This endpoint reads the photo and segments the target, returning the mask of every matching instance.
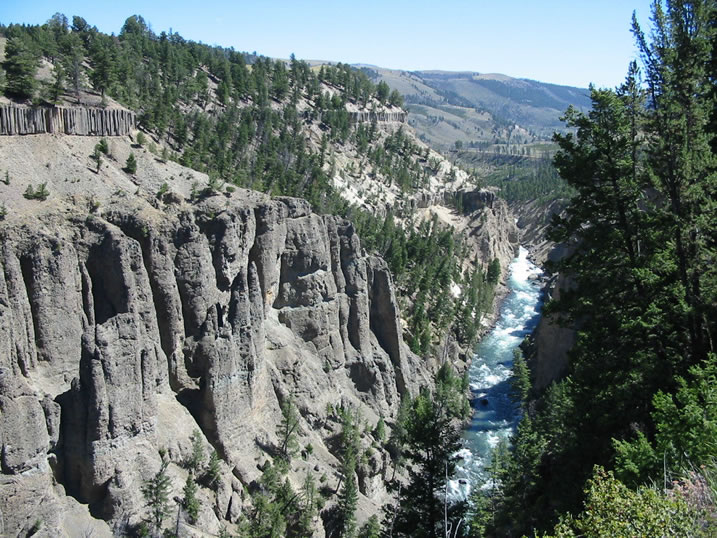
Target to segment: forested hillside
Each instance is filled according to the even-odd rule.
[[[477,536],[714,536],[717,532],[717,21],[716,0],[657,0],[650,32],[632,24],[641,60],[629,66],[625,83],[613,90],[590,88],[588,104],[580,90],[492,76],[434,73],[399,75],[345,65],[313,65],[295,58],[278,60],[190,41],[173,32],[156,34],[137,14],[128,18],[117,35],[105,35],[82,18],[55,14],[46,24],[1,26],[3,105],[14,108],[67,106],[132,110],[139,122],[131,138],[68,140],[50,135],[3,144],[0,166],[2,257],[0,288],[2,470],[3,524],[27,536],[56,531],[25,509],[37,495],[47,518],[97,522],[105,534],[172,535],[170,516],[193,530],[229,536]],[[476,192],[480,183],[494,185],[516,208],[555,201],[550,234],[565,256],[549,267],[563,282],[559,298],[547,302],[545,313],[577,334],[566,369],[546,387],[531,387],[536,342],[527,341],[514,361],[513,395],[523,415],[511,443],[497,443],[484,484],[471,484],[471,502],[448,505],[447,480],[456,467],[461,425],[468,415],[468,382],[449,360],[471,348],[494,301],[518,232],[496,189]],[[405,106],[422,115],[420,129],[436,128],[435,139],[454,162],[427,146],[407,125]],[[558,109],[574,100],[557,135],[547,142]],[[401,83],[416,89],[403,100]]]
[[[717,402],[715,398],[717,319],[717,214],[715,203],[717,192],[715,60],[715,1],[655,2],[652,29],[646,32],[632,21],[641,62],[630,65],[625,83],[615,90],[591,89],[592,110],[587,114],[570,107],[565,120],[575,133],[557,135],[556,168],[574,191],[565,215],[553,219],[552,238],[571,246],[571,254],[553,267],[571,282],[558,301],[547,305],[547,311],[579,331],[566,374],[541,392],[526,394],[525,411],[509,454],[496,451],[492,471],[501,487],[479,493],[478,505],[485,507],[484,523],[490,536],[517,536],[537,530],[563,536],[714,536],[716,521]]]
[[[51,535],[75,516],[101,530],[140,535],[170,533],[169,509],[178,511],[177,527],[240,536],[378,535],[380,526],[395,525],[397,535],[433,534],[445,525],[431,491],[445,483],[467,411],[467,382],[451,363],[474,343],[516,245],[517,233],[507,206],[490,191],[475,192],[477,179],[423,144],[405,124],[400,95],[345,64],[312,68],[302,60],[274,60],[192,42],[172,33],[155,34],[140,16],[129,17],[117,36],[103,34],[80,17],[55,16],[42,26],[3,26],[2,104],[13,111],[58,106],[95,111],[127,108],[136,114],[138,129],[113,135],[75,138],[48,133],[3,139],[4,194],[0,223],[4,246],[2,293],[18,294],[0,300],[3,327],[35,326],[27,332],[10,329],[0,358],[13,376],[3,381],[2,417],[20,400],[18,415],[31,414],[32,435],[25,437],[15,421],[3,421],[3,475],[14,475],[22,493],[0,486],[8,530]],[[32,521],[23,504],[42,487],[54,488],[41,504],[47,521]],[[45,295],[77,305],[64,315],[40,305]],[[64,372],[47,381],[45,363]],[[18,477],[30,468],[36,482]],[[39,401],[49,409],[47,424]],[[45,269],[58,262],[63,270]]]
[[[483,313],[491,309],[494,283],[487,280],[488,260],[477,259],[475,251],[440,222],[411,223],[415,198],[443,198],[443,193],[474,188],[478,179],[447,162],[401,126],[403,97],[384,83],[375,84],[362,72],[343,64],[314,67],[292,57],[289,61],[275,60],[185,40],[175,32],[155,34],[140,15],[128,18],[117,36],[104,35],[78,15],[71,22],[59,13],[42,26],[11,25],[1,30],[6,37],[4,92],[13,101],[45,105],[84,103],[112,106],[121,105],[136,111],[140,132],[137,142],[162,160],[172,160],[210,175],[210,190],[245,187],[273,194],[302,197],[310,201],[317,212],[348,216],[356,225],[365,247],[387,257],[397,281],[419,283],[415,286],[402,286],[409,338],[414,352],[427,353],[450,331],[464,347],[474,340]],[[451,284],[470,290],[459,298],[449,292]],[[97,152],[98,167],[103,154]]]

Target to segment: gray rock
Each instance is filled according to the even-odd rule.
[[[83,107],[28,107],[12,105],[8,106],[0,106],[0,135],[22,135],[48,133],[74,135],[119,136],[130,134],[135,127],[136,118],[135,113],[125,109],[117,108],[107,109]]]
[[[4,476],[34,470],[57,479],[72,496],[115,526],[138,520],[144,509],[140,484],[158,468],[157,448],[167,447],[169,456],[178,463],[192,431],[198,427],[245,485],[257,477],[256,461],[275,441],[281,401],[293,394],[302,417],[302,436],[325,421],[327,404],[341,402],[358,408],[371,421],[395,415],[402,394],[414,391],[430,374],[403,342],[398,308],[389,271],[382,259],[364,256],[353,225],[339,218],[315,215],[303,199],[231,198],[210,197],[192,206],[180,201],[164,213],[150,205],[119,199],[94,218],[53,218],[52,225],[0,227],[0,438]],[[236,522],[243,508],[240,483],[213,491],[216,517]],[[361,473],[366,494],[381,495],[381,467],[374,464]],[[326,467],[336,462],[317,435],[311,438]],[[193,417],[183,424],[172,423],[172,417],[188,417]],[[0,499],[9,496],[0,482]]]

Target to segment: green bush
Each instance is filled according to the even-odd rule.
[[[33,199],[42,201],[46,200],[50,193],[49,192],[46,187],[46,183],[41,183],[35,190],[32,185],[29,185],[24,193],[24,197],[27,199]]]
[[[126,161],[125,167],[125,171],[130,174],[135,174],[137,170],[137,162],[135,157],[133,153],[130,153],[130,154]]]

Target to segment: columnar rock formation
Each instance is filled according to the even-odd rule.
[[[25,107],[13,105],[9,106],[0,106],[0,135],[22,135],[48,133],[75,135],[116,136],[128,135],[135,127],[135,113],[125,109],[114,108],[110,109],[79,107]]]
[[[407,118],[407,113],[402,111],[400,112],[377,112],[364,111],[360,112],[349,112],[351,121],[355,123],[368,122],[394,122],[405,123]]]

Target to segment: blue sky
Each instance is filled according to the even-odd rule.
[[[72,0],[1,0],[0,23],[43,23],[57,11],[69,16],[80,15],[104,32],[118,33],[125,19],[132,14],[141,14],[156,32],[172,29],[186,38],[274,57],[287,57],[293,52],[297,58],[363,63],[408,70],[433,69],[495,72],[513,76],[584,87],[591,83],[612,88],[623,80],[629,61],[637,55],[630,29],[631,13],[635,10],[644,29],[649,27],[650,0],[445,0],[441,2],[393,0],[371,0],[348,2],[341,0],[234,0],[194,2],[179,0],[92,2]]]

